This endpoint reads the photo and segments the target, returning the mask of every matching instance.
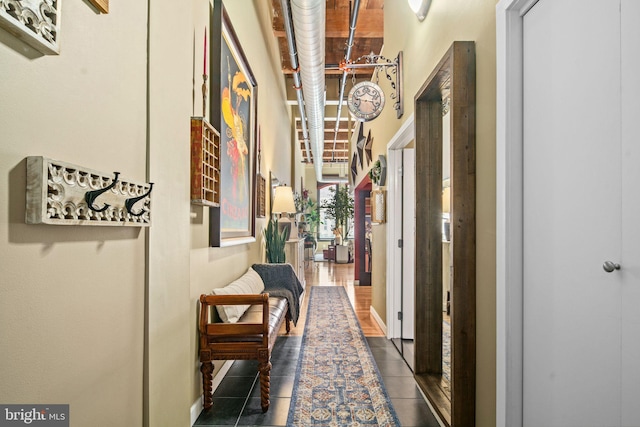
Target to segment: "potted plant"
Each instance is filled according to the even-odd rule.
[[[278,220],[270,219],[265,229],[263,229],[263,235],[265,240],[266,260],[269,263],[286,263],[285,249],[285,245],[289,237],[290,228],[283,229],[281,233],[278,230]]]
[[[335,220],[335,227],[334,231],[338,234],[343,242],[344,242],[348,235],[352,226],[352,221],[355,209],[354,204],[354,198],[350,195],[348,186],[338,186],[337,190],[331,188],[330,190],[334,196],[323,203],[322,208],[325,209],[325,214],[327,218]]]
[[[376,185],[381,186],[385,186],[386,176],[386,159],[384,155],[380,155],[378,160],[375,161],[371,169],[369,170],[368,175],[372,182]]]
[[[305,221],[309,226],[309,233],[313,235],[316,233],[316,230],[320,222],[320,216],[317,203],[309,197],[305,203],[304,211],[304,215]]]

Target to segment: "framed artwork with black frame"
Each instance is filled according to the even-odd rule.
[[[210,246],[216,247],[247,243],[255,241],[256,191],[256,176],[257,92],[257,83],[228,16],[221,1],[215,0],[211,16],[210,68],[211,72],[211,92],[210,101],[211,121],[215,128],[220,129],[221,149],[221,185],[220,206],[210,210]]]

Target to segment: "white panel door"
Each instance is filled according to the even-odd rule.
[[[640,426],[640,243],[640,204],[638,200],[640,192],[640,134],[638,125],[640,121],[640,0],[623,0],[621,7],[621,81],[622,113],[621,117],[622,139],[622,189],[623,193],[622,210],[622,249],[623,253],[621,261],[622,295],[621,326],[622,334],[621,353],[622,375],[621,426]]]
[[[402,276],[402,310],[403,314],[402,327],[402,339],[414,339],[415,271],[415,169],[415,149],[403,149],[403,160],[402,173],[403,181],[402,190],[403,194],[402,209],[402,218],[403,248],[402,257],[403,261]]]
[[[523,154],[524,198],[524,316],[523,397],[524,425],[534,427],[572,426],[597,427],[621,425],[622,372],[621,345],[623,341],[621,323],[623,277],[626,269],[607,274],[602,267],[605,260],[622,263],[622,206],[621,73],[620,1],[572,0],[541,0],[524,16],[524,150]],[[637,370],[637,360],[628,367]]]

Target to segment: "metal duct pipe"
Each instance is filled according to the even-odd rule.
[[[324,142],[324,104],[325,72],[324,68],[325,58],[325,34],[326,0],[291,0],[291,8],[296,45],[299,59],[305,109],[307,114],[307,122],[317,182],[322,182],[322,173]]]
[[[288,0],[281,0],[281,5],[286,35],[289,48],[290,61],[293,71],[293,79],[297,97],[298,104],[304,143],[305,147],[305,153],[307,162],[311,162],[311,155],[309,149],[309,136],[307,126],[305,108],[303,99],[302,86],[300,76],[296,45],[291,18],[291,13]]]
[[[350,60],[353,43],[358,16],[360,0],[355,0],[352,8],[349,33],[347,44],[347,50],[345,56],[345,65],[348,65],[348,61]],[[337,137],[339,129],[342,105],[343,101],[345,88],[348,74],[347,71],[343,71],[343,75],[341,81],[341,85],[339,95],[339,100],[337,110],[337,114],[336,123],[334,131],[333,152],[335,152]]]

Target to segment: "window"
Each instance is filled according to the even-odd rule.
[[[318,233],[318,240],[331,240],[335,238],[335,236],[333,231],[335,227],[335,219],[326,217],[326,209],[322,208],[323,205],[334,197],[335,192],[338,188],[338,184],[324,186],[318,190],[318,199],[320,222]],[[353,218],[349,220],[348,233],[346,237],[348,239],[354,239],[354,229]]]
[[[335,220],[326,218],[326,209],[322,208],[325,203],[333,197],[333,193],[330,189],[337,190],[337,185],[331,185],[320,188],[318,191],[318,200],[320,223],[318,230],[318,239],[323,240],[330,240],[335,238],[333,231],[335,225]]]

